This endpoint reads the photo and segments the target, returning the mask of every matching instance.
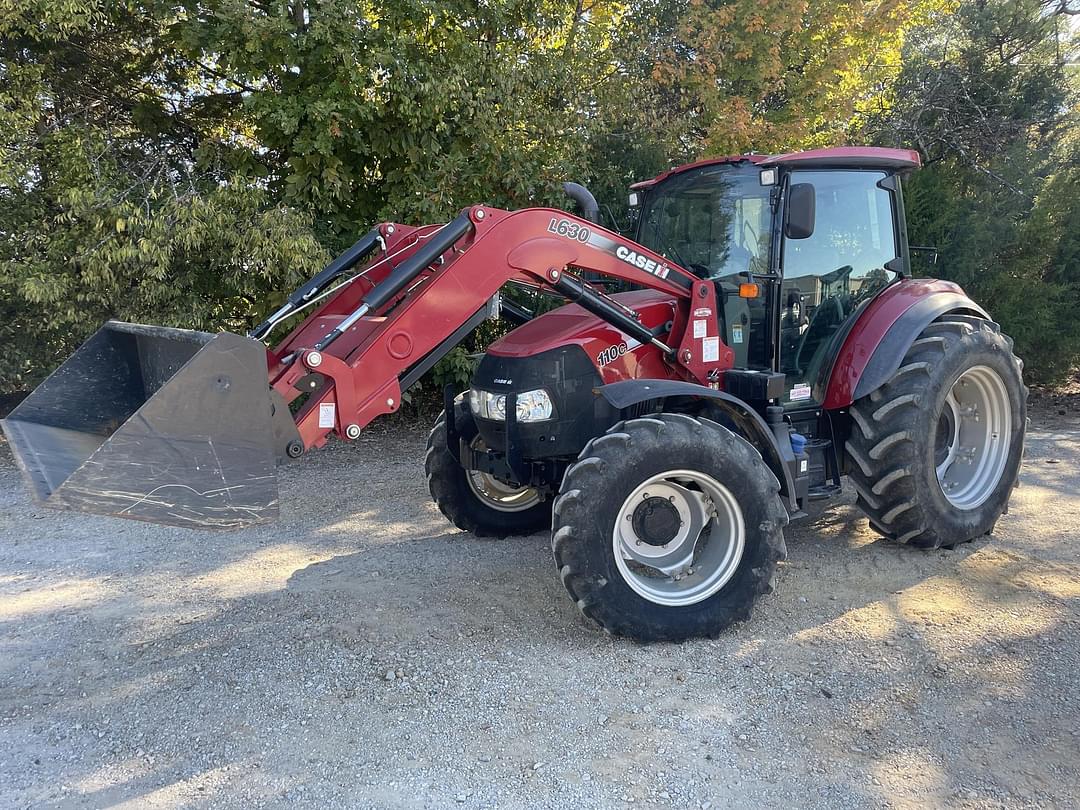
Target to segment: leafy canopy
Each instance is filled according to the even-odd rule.
[[[9,350],[0,361],[0,391],[29,387],[109,317],[205,328],[243,329],[375,220],[437,221],[476,201],[507,207],[564,203],[557,185],[564,179],[586,181],[619,220],[628,183],[706,153],[798,148],[868,138],[920,147],[932,168],[912,182],[913,233],[947,247],[943,270],[987,296],[1016,301],[1035,283],[1046,306],[1039,319],[1022,322],[1005,309],[1006,326],[1030,345],[1025,328],[1049,329],[1075,303],[1075,146],[1064,146],[1071,99],[1061,68],[1070,44],[1048,34],[1062,14],[1047,0],[991,0],[955,5],[948,0],[490,0],[291,0],[0,0],[0,334]],[[1066,329],[1046,374],[1060,374],[1077,354]]]

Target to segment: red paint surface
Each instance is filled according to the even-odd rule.
[[[830,409],[845,407],[852,403],[855,389],[872,354],[892,325],[910,308],[928,296],[940,293],[963,293],[962,289],[953,282],[929,279],[904,279],[885,289],[867,307],[853,327],[844,342],[837,357],[823,402],[823,407]]]
[[[701,167],[746,161],[763,166],[796,166],[801,163],[834,164],[838,167],[855,162],[875,161],[883,168],[904,169],[915,169],[921,167],[921,159],[917,151],[876,147],[831,147],[820,149],[775,155],[750,154],[710,158],[673,168],[651,179],[640,181],[631,185],[631,189],[648,188],[676,174]]]
[[[599,368],[605,383],[642,378],[681,378],[664,362],[659,349],[650,344],[642,345],[601,319],[575,304],[568,304],[537,317],[491,344],[486,351],[490,354],[506,357],[526,357],[567,345],[580,345],[596,366],[601,352],[623,343],[628,344],[628,352]],[[638,290],[611,295],[613,299],[634,310],[641,316],[641,323],[651,329],[673,319],[677,308],[676,298],[656,290]],[[668,340],[667,335],[662,335],[660,340]]]
[[[631,352],[604,370],[613,380],[637,376],[674,377],[705,383],[731,365],[731,352],[721,343],[719,360],[705,363],[700,354],[701,342],[686,328],[692,309],[707,308],[716,313],[716,289],[654,253],[614,233],[562,211],[540,208],[511,212],[476,205],[468,209],[474,228],[398,297],[376,313],[363,318],[323,352],[323,362],[314,368],[305,365],[311,347],[337,324],[370,288],[363,280],[332,297],[270,353],[272,387],[291,403],[300,395],[295,385],[312,370],[327,376],[328,381],[305,402],[294,418],[306,447],[321,446],[332,431],[342,436],[351,424],[363,428],[376,417],[400,408],[399,376],[433,350],[508,281],[517,280],[543,287],[564,272],[590,271],[651,289],[647,317],[675,321],[667,344],[677,349],[678,362],[663,360],[656,351]],[[667,269],[663,279],[616,257],[611,251],[549,231],[552,220],[566,220],[606,240],[623,246]],[[393,263],[397,264],[415,249],[411,241],[422,230],[402,229],[393,244],[407,248]],[[334,427],[318,427],[320,404],[335,404]],[[366,278],[376,283],[391,270],[384,264]],[[711,317],[707,335],[718,337],[718,321]],[[557,331],[557,318],[541,329]],[[592,341],[599,346],[606,337],[598,334]],[[395,249],[387,239],[389,253]]]

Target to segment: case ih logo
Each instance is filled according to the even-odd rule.
[[[662,279],[666,279],[669,273],[669,269],[667,265],[660,264],[644,255],[638,253],[622,245],[616,247],[615,255],[621,260],[629,264],[652,274]]]

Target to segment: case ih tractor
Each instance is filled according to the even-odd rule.
[[[749,155],[709,160],[674,169],[632,188],[636,217],[632,239],[599,226],[595,202],[582,187],[567,184],[584,216],[551,209],[505,211],[474,204],[448,224],[419,227],[382,223],[300,289],[247,336],[109,322],[11,413],[3,428],[37,498],[49,505],[194,528],[228,528],[269,521],[278,513],[275,464],[323,445],[332,434],[350,441],[374,418],[398,410],[403,392],[484,319],[501,315],[521,324],[489,347],[466,393],[449,391],[427,447],[425,467],[432,496],[445,516],[461,530],[498,537],[550,530],[557,572],[581,612],[611,632],[651,641],[710,636],[749,616],[758,595],[771,590],[778,561],[786,556],[783,528],[813,501],[834,496],[847,474],[873,530],[894,541],[922,548],[952,547],[993,530],[1017,480],[1026,422],[1026,392],[1011,342],[983,309],[951,282],[911,278],[900,178],[920,165],[916,153],[894,149],[836,148],[776,156]],[[571,303],[537,317],[499,294],[506,284],[561,296]],[[276,328],[303,312],[308,316],[271,349],[265,343]]]

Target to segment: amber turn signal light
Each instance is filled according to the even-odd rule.
[[[755,283],[741,283],[739,286],[739,298],[757,298],[760,292],[759,285]]]

